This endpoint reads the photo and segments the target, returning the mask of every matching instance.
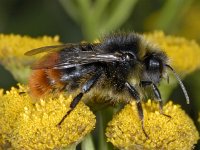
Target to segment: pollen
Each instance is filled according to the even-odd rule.
[[[57,97],[54,97],[50,95],[45,97],[44,99],[40,99],[37,103],[32,103],[32,99],[27,93],[27,88],[24,86],[20,86],[19,89],[13,88],[5,94],[1,94],[0,99],[0,115],[2,116],[0,119],[0,124],[1,128],[0,133],[0,142],[2,146],[10,145],[9,149],[10,148],[19,149],[53,149],[67,147],[78,144],[90,131],[94,129],[95,123],[95,116],[83,102],[80,102],[77,106],[69,115],[59,127],[57,125],[68,110],[70,109],[69,106],[72,100],[71,96],[62,95],[62,94]]]
[[[45,36],[37,38],[32,38],[28,36],[24,36],[11,34],[8,35],[0,34],[0,63],[7,69],[12,73],[15,78],[16,79],[21,82],[26,82],[28,77],[30,74],[30,65],[35,59],[35,57],[28,57],[23,54],[26,52],[32,49],[44,46],[55,45],[56,45],[60,44],[59,40],[59,36],[49,37],[50,36]]]
[[[157,104],[150,100],[148,102],[143,104],[144,114],[144,128],[146,132],[149,137],[148,138],[144,135],[138,115],[135,103],[134,101],[130,104],[126,105],[124,109],[114,116],[113,120],[109,122],[106,131],[107,141],[112,143],[116,147],[120,149],[145,149],[143,150],[153,149],[157,150],[162,149],[182,149],[189,150],[193,148],[194,144],[196,144],[199,138],[198,132],[192,120],[188,116],[181,108],[179,105],[174,105],[171,101],[165,105],[163,109],[164,113],[171,116],[171,118],[165,116],[159,113],[159,108]]]
[[[166,35],[161,31],[157,31],[147,34],[143,35],[151,42],[154,43],[158,46],[164,51],[165,51],[168,56],[170,60],[171,65],[175,68],[176,71],[187,74],[188,73],[190,73],[195,70],[199,68],[200,68],[200,46],[193,40],[188,40],[182,37],[178,37],[170,35]]]

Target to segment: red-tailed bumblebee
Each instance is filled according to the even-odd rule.
[[[172,67],[168,63],[168,58],[166,54],[157,47],[145,40],[143,36],[135,33],[119,33],[104,37],[99,43],[89,43],[67,44],[43,47],[29,51],[24,54],[29,56],[44,52],[49,52],[45,55],[32,66],[33,72],[29,82],[30,89],[33,96],[38,97],[42,96],[50,92],[60,91],[73,92],[78,93],[74,98],[70,105],[70,109],[58,124],[59,126],[83,97],[92,97],[96,95],[106,101],[123,102],[128,103],[133,100],[136,100],[139,116],[142,122],[142,127],[145,134],[143,123],[143,112],[141,102],[146,87],[150,87],[152,90],[154,95],[154,99],[158,101],[160,106],[160,111],[162,114],[162,101],[160,93],[157,87],[158,83],[164,78],[167,78],[167,70],[172,71],[179,83],[186,97],[187,103],[189,103],[189,98],[184,86],[179,77]]]

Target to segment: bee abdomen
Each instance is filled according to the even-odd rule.
[[[61,88],[65,85],[59,80],[60,76],[60,72],[58,70],[48,69],[41,69],[37,70],[34,70],[31,77],[29,81],[29,85],[31,93],[32,96],[36,97],[40,97],[47,93],[51,92],[53,89],[57,88]]]

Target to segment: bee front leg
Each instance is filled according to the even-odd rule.
[[[137,91],[134,86],[133,86],[127,82],[125,84],[126,88],[127,86],[128,91],[133,98],[136,99],[136,104],[140,120],[141,120],[143,133],[144,133],[147,138],[149,138],[144,128],[144,117],[143,110],[140,97],[139,93]]]
[[[71,109],[66,113],[58,124],[59,127],[65,119],[72,111],[77,105],[85,93],[86,93],[93,87],[100,77],[102,73],[102,69],[100,69],[95,73],[96,74],[92,76],[83,86],[80,93],[73,99],[70,105],[70,107]]]
[[[151,86],[152,86],[153,91],[155,96],[155,99],[158,101],[159,105],[160,112],[161,114],[170,118],[172,117],[163,113],[163,103],[160,92],[157,86],[151,81],[141,81],[140,84],[142,87]]]

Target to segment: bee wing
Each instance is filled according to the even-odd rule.
[[[51,46],[47,46],[34,49],[29,51],[25,53],[25,55],[30,56],[45,52],[52,52],[59,51],[63,49],[69,49],[78,45],[79,44],[75,44],[69,43],[67,44],[57,45]]]
[[[75,49],[77,50],[72,51],[66,50],[62,50],[58,52],[49,53],[44,56],[40,59],[34,64],[33,63],[32,69],[62,69],[69,68],[81,65],[97,62],[105,62],[120,61],[122,60],[120,56],[120,54],[109,53],[105,53],[98,51],[82,51]]]
[[[59,63],[55,64],[53,68],[58,69],[70,68],[73,67],[86,64],[98,62],[107,62],[120,61],[122,60],[120,56],[115,54],[109,53],[100,53],[93,51],[80,51],[82,52],[74,53],[66,53],[62,56],[63,58],[64,59],[60,59]]]

